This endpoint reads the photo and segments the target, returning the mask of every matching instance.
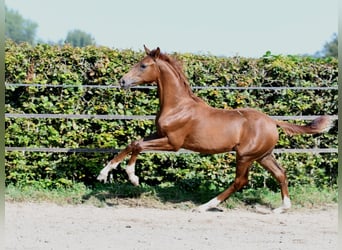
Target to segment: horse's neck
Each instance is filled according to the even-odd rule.
[[[189,100],[192,100],[191,93],[192,93],[186,83],[182,82],[182,79],[180,79],[171,67],[167,65],[168,64],[164,62],[160,64],[159,68],[160,70],[160,77],[158,81],[158,92],[161,110],[164,108],[173,108],[180,105]]]

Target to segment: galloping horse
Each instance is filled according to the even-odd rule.
[[[121,87],[126,88],[141,84],[153,82],[157,84],[160,109],[155,120],[157,132],[147,138],[133,142],[129,145],[107,164],[101,171],[97,179],[106,182],[109,171],[116,168],[123,159],[130,154],[131,156],[126,169],[129,179],[133,185],[139,185],[139,179],[135,174],[135,165],[138,154],[144,150],[177,151],[182,148],[206,154],[211,154],[227,152],[232,150],[236,152],[236,175],[233,184],[220,194],[206,203],[198,207],[198,211],[205,211],[216,207],[233,193],[240,189],[248,183],[248,175],[253,162],[257,162],[272,174],[280,185],[282,200],[282,205],[273,211],[279,213],[284,212],[292,206],[289,196],[288,185],[285,169],[279,165],[273,156],[272,152],[278,140],[278,131],[277,127],[281,127],[287,134],[313,134],[323,132],[330,128],[331,122],[328,116],[320,116],[307,125],[301,126],[275,120],[263,113],[253,109],[247,108],[228,110],[213,108],[207,104],[193,93],[178,61],[166,54],[161,53],[159,47],[152,51],[144,46],[146,56],[131,69],[120,81]]]

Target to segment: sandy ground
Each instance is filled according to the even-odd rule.
[[[324,209],[302,210],[296,210],[283,214],[262,214],[246,210],[227,210],[223,212],[217,212],[195,213],[190,210],[171,209],[165,210],[139,207],[133,208],[119,206],[100,208],[88,205],[71,206],[67,205],[62,206],[48,203],[15,203],[7,202],[5,211],[6,249],[79,249],[154,250],[178,250],[227,249],[276,250],[281,249],[302,250],[307,249],[314,250],[337,249],[337,205]]]

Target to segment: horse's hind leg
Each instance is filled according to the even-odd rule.
[[[198,207],[196,210],[197,211],[201,212],[206,211],[213,208],[216,208],[220,203],[229,198],[229,196],[240,189],[248,183],[248,176],[253,160],[248,160],[239,157],[237,161],[236,174],[234,182],[231,186],[216,197],[211,200],[208,202]]]
[[[278,182],[280,184],[282,200],[282,205],[278,208],[274,209],[273,212],[278,213],[282,213],[289,209],[290,209],[291,205],[291,200],[290,202],[288,187],[288,183],[285,171],[285,169],[279,165],[272,154],[270,154],[257,161],[266,169],[267,169]]]

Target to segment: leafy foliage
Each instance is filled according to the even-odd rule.
[[[142,53],[129,50],[120,51],[103,47],[88,46],[83,48],[67,45],[61,46],[17,44],[7,40],[5,61],[6,73],[6,82],[17,83],[62,84],[70,87],[61,88],[43,87],[9,87],[6,91],[6,113],[94,114],[145,115],[155,114],[158,108],[156,90],[141,89],[127,92],[117,88],[88,88],[83,85],[113,85],[142,57]],[[316,59],[307,57],[272,55],[269,51],[260,59],[250,59],[238,57],[228,58],[187,54],[174,54],[183,64],[191,86],[262,86],[266,87],[281,86],[287,87],[302,86],[337,86],[337,60],[333,58]],[[151,133],[156,129],[152,120],[44,119],[20,119],[6,118],[6,146],[33,147],[108,148],[122,149],[129,143]],[[196,154],[161,154],[147,153],[139,156],[137,164],[137,172],[142,182],[151,185],[174,183],[186,190],[221,191],[233,180],[235,173],[235,154],[202,155]],[[95,178],[103,166],[113,155],[93,153],[6,152],[6,182],[23,186],[37,182],[43,183],[47,187],[69,186],[73,181],[94,184]],[[253,107],[271,115],[306,115],[337,114],[337,90],[306,90],[300,91],[291,89],[277,90],[219,90],[212,88],[195,90],[196,94],[215,107],[229,109],[241,107]],[[337,154],[281,154],[276,156],[282,165],[286,167],[291,186],[307,184],[319,187],[336,185],[337,175]],[[279,148],[292,148],[337,147],[337,124],[327,133],[322,135],[289,137],[280,132]],[[268,187],[272,189],[279,188],[273,178],[259,166],[255,166],[252,171],[248,188]],[[122,168],[112,173],[114,180],[123,183],[127,182],[123,162]]]

